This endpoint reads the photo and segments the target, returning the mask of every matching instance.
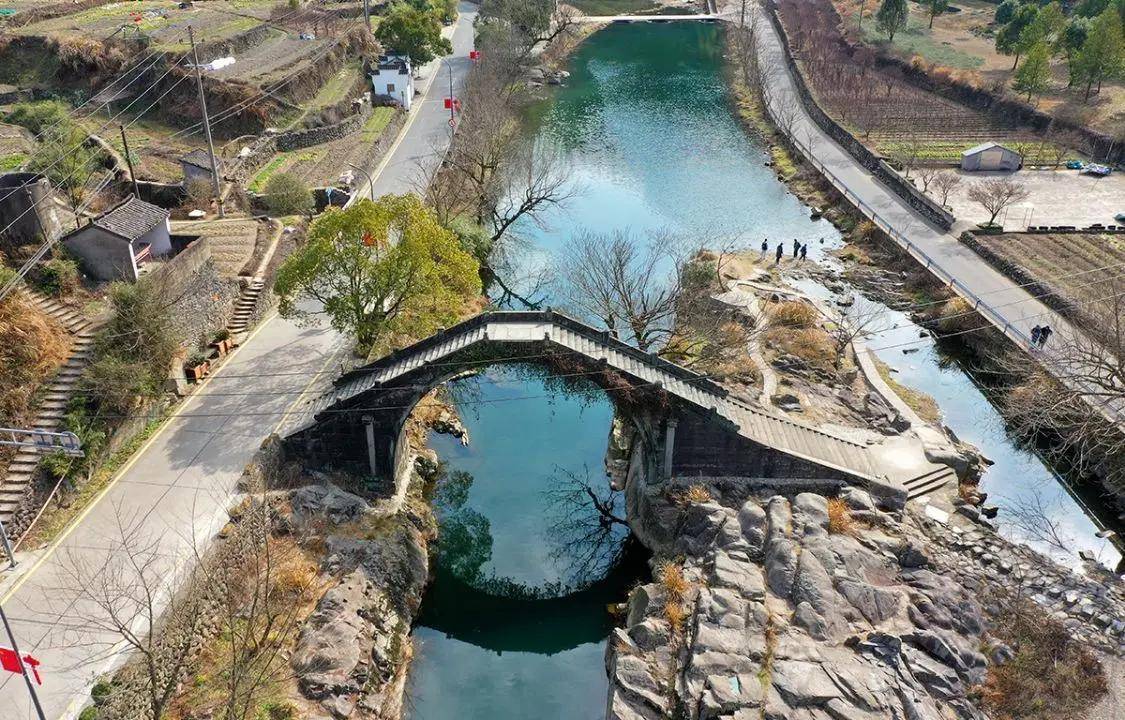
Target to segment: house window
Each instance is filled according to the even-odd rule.
[[[387,88],[387,94],[391,94],[395,92],[395,85],[392,83],[388,83]]]

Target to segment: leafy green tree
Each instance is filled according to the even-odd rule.
[[[1050,52],[1045,42],[1040,42],[1030,49],[1024,61],[1016,73],[1013,85],[1014,89],[1022,93],[1026,91],[1028,103],[1034,96],[1039,96],[1049,87],[1051,74],[1050,63]]]
[[[377,40],[390,52],[407,56],[413,67],[417,68],[429,62],[439,55],[446,55],[452,53],[452,47],[449,41],[441,36],[441,21],[432,10],[420,10],[412,6],[403,4],[394,7],[391,11],[379,24],[374,34]]]
[[[1073,10],[1073,14],[1078,17],[1089,18],[1094,18],[1102,14],[1110,4],[1109,0],[1083,0],[1074,6]]]
[[[1081,17],[1072,17],[1067,23],[1057,42],[1057,49],[1066,56],[1068,62],[1072,61],[1075,55],[1085,43],[1092,25],[1091,19]]]
[[[1125,40],[1119,15],[1114,8],[1109,8],[1096,18],[1093,23],[1086,41],[1075,57],[1072,70],[1073,77],[1086,85],[1084,100],[1088,100],[1092,90],[1096,84],[1098,93],[1104,81],[1120,77],[1125,71]]]
[[[1021,5],[1020,0],[1004,0],[997,8],[994,20],[997,26],[1003,26],[1010,22]]]
[[[75,216],[75,225],[79,226],[79,212],[87,194],[87,184],[97,168],[98,153],[86,144],[87,136],[77,125],[64,123],[63,125],[45,130],[38,147],[28,163],[28,169],[45,175],[64,195]]]
[[[440,327],[454,323],[466,301],[480,293],[479,266],[471,255],[463,250],[456,235],[442,226],[434,215],[415,195],[385,196],[374,202],[364,199],[346,209],[330,209],[310,224],[307,243],[292,254],[280,268],[275,286],[282,315],[301,319],[319,311],[327,315],[334,329],[351,334],[363,350],[391,332],[407,332],[415,336],[428,335]],[[307,309],[311,301],[323,308],[314,312]]]
[[[1000,29],[996,36],[996,50],[1004,55],[1014,55],[1015,59],[1011,68],[1015,69],[1022,53],[1035,42],[1030,42],[1033,38],[1032,34],[1025,35],[1024,31],[1034,22],[1040,10],[1036,5],[1030,4],[1019,7],[1009,22]]]
[[[929,28],[932,29],[935,17],[945,13],[948,9],[949,4],[948,0],[925,0],[925,5],[929,15]]]
[[[265,187],[263,198],[267,207],[272,214],[281,215],[306,213],[314,208],[314,198],[308,186],[298,178],[288,173],[277,173],[270,178]]]
[[[894,36],[898,30],[906,27],[908,19],[908,11],[907,0],[883,0],[876,14],[877,28],[880,32],[887,34],[889,42],[893,42]]]

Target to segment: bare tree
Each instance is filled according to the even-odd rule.
[[[842,366],[843,360],[854,342],[882,331],[886,326],[885,311],[883,307],[861,296],[840,318],[829,323],[826,329],[832,340],[835,352],[834,366],[838,371]]]
[[[928,192],[929,188],[938,177],[942,175],[941,169],[933,166],[922,166],[917,169],[917,176],[921,183],[921,188],[923,192]]]
[[[666,233],[660,233],[646,240],[639,239],[629,232],[620,230],[608,235],[586,232],[575,235],[562,252],[557,273],[564,284],[562,290],[571,305],[584,315],[598,318],[614,336],[634,343],[640,350],[648,351],[662,345],[674,333],[674,320],[682,289],[679,270],[684,264],[685,257],[677,242]]]
[[[949,196],[961,185],[962,178],[954,172],[940,172],[931,182],[935,192],[939,198],[940,203],[943,207],[948,205]]]
[[[1035,489],[1029,493],[1010,499],[1005,508],[1005,512],[1011,525],[1027,538],[1068,554],[1072,551],[1073,538],[1065,533],[1063,524],[1052,517],[1059,509],[1048,504],[1039,490]]]
[[[968,192],[969,199],[981,205],[990,215],[987,225],[994,225],[996,217],[1006,208],[1027,198],[1030,194],[1025,187],[1010,178],[989,178],[973,185]]]
[[[126,517],[118,506],[115,511],[116,526],[111,536],[104,538],[108,546],[104,552],[92,553],[77,549],[68,550],[63,559],[62,583],[57,593],[69,596],[82,613],[73,627],[72,645],[100,647],[107,657],[113,657],[123,646],[135,659],[132,684],[144,699],[144,718],[160,720],[165,714],[192,656],[195,636],[205,616],[205,606],[198,591],[200,577],[193,568],[176,583],[170,577],[179,563],[170,555],[161,537],[142,533],[140,519]]]

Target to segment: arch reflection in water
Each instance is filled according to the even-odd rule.
[[[447,385],[470,436],[467,447],[447,436],[432,435],[430,443],[445,464],[445,478],[435,489],[434,500],[441,528],[434,572],[414,634],[417,652],[411,677],[410,717],[414,720],[442,720],[450,718],[595,718],[604,716],[605,697],[604,642],[613,622],[606,605],[621,601],[644,569],[644,552],[634,546],[603,576],[576,578],[572,558],[558,552],[567,545],[551,515],[552,488],[588,474],[591,487],[606,486],[602,470],[613,413],[611,401],[598,387],[563,387],[544,377],[542,368],[504,364]],[[572,516],[598,524],[598,511],[590,505],[571,507]],[[628,532],[613,527],[607,535],[611,550],[618,551]],[[568,590],[572,580],[589,581],[579,590]]]

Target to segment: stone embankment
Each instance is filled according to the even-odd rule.
[[[986,717],[973,699],[973,690],[985,681],[990,664],[1008,662],[1013,651],[989,633],[988,589],[1003,589],[1017,571],[1049,601],[1067,605],[1067,619],[1083,637],[1100,633],[1115,639],[1120,589],[1098,592],[1095,582],[1074,577],[1033,553],[1005,543],[984,530],[954,533],[899,507],[878,504],[869,493],[845,487],[835,499],[813,492],[751,496],[715,485],[665,491],[666,501],[647,510],[676,523],[672,541],[657,549],[656,581],[638,588],[629,599],[626,627],[614,630],[606,651],[611,684],[607,716],[614,720],[652,720],[665,717],[800,720],[867,720],[899,718],[914,720],[979,719]],[[714,500],[687,502],[710,495]]]

